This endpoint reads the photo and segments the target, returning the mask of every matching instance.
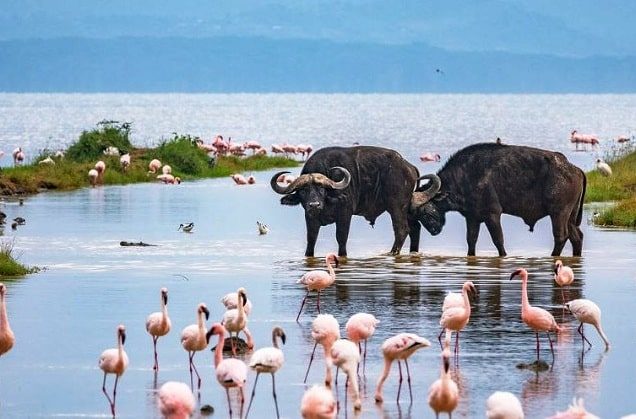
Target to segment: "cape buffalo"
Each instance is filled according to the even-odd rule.
[[[316,241],[321,226],[336,223],[336,237],[339,247],[338,256],[347,256],[346,247],[352,215],[363,215],[373,226],[377,217],[386,211],[390,214],[394,232],[394,242],[391,250],[391,254],[399,254],[408,234],[410,238],[410,251],[415,252],[419,249],[420,224],[410,213],[411,200],[417,195],[418,202],[424,202],[437,191],[433,189],[424,188],[414,193],[415,186],[419,175],[417,168],[408,162],[396,151],[380,147],[366,146],[346,147],[328,147],[319,150],[308,159],[303,168],[300,176],[287,186],[278,185],[279,176],[290,172],[275,173],[270,182],[273,191],[285,195],[280,202],[285,205],[294,205],[301,204],[305,210],[305,217],[307,233],[307,244],[305,256],[313,256]],[[432,178],[432,174],[423,178]]]
[[[574,256],[581,256],[583,235],[579,227],[582,216],[583,203],[586,187],[586,178],[583,171],[569,162],[563,154],[529,147],[487,143],[470,145],[454,154],[438,172],[437,177],[430,182],[440,189],[433,198],[423,203],[414,199],[412,210],[425,228],[433,235],[439,234],[445,223],[445,212],[457,211],[465,217],[467,228],[468,256],[475,256],[475,246],[479,232],[480,223],[485,223],[500,256],[505,256],[504,240],[500,219],[502,213],[521,217],[532,232],[536,222],[547,215],[551,218],[554,241],[553,256],[559,256],[568,238],[572,244]]]

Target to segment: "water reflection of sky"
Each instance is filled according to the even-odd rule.
[[[103,349],[114,346],[116,325],[124,322],[129,332],[126,347],[131,363],[119,386],[118,411],[123,417],[155,417],[151,341],[144,329],[145,316],[159,308],[159,287],[169,288],[173,331],[159,342],[160,371],[156,384],[171,380],[189,381],[186,355],[179,343],[179,330],[195,321],[196,303],[207,302],[213,320],[222,317],[221,295],[244,285],[255,307],[249,324],[258,346],[270,345],[272,327],[278,323],[287,331],[286,362],[277,380],[282,416],[296,418],[303,390],[302,378],[313,345],[308,329],[315,312],[315,298],[309,299],[299,325],[293,322],[305,291],[294,282],[307,270],[323,267],[323,260],[302,258],[305,232],[301,208],[282,207],[267,185],[268,173],[257,173],[258,185],[238,188],[227,179],[190,182],[176,187],[152,184],[102,188],[43,194],[27,199],[24,206],[9,204],[2,209],[12,218],[19,215],[28,220],[16,233],[7,228],[5,237],[15,237],[15,247],[25,263],[48,267],[44,272],[8,284],[8,307],[17,340],[15,348],[0,360],[0,400],[4,416],[103,415],[108,412],[96,359]],[[353,223],[349,246],[350,257],[338,268],[336,284],[321,296],[321,306],[344,324],[350,315],[363,310],[374,314],[382,321],[369,346],[366,375],[362,380],[363,410],[360,417],[428,417],[430,410],[427,404],[427,388],[439,375],[440,359],[437,341],[441,303],[447,291],[459,291],[463,282],[471,279],[478,287],[470,323],[462,333],[459,366],[452,374],[459,383],[462,398],[455,417],[482,417],[487,396],[495,390],[513,391],[522,401],[528,417],[542,417],[566,408],[574,396],[584,397],[589,410],[602,417],[616,417],[636,410],[631,381],[636,371],[630,352],[636,341],[636,325],[626,314],[636,288],[633,264],[636,237],[633,233],[582,226],[585,234],[584,255],[579,261],[566,256],[572,251],[566,245],[564,262],[574,268],[576,281],[565,293],[568,298],[592,298],[603,310],[603,322],[613,348],[606,354],[594,328],[585,328],[594,346],[581,361],[577,324],[561,310],[561,291],[552,281],[551,234],[548,220],[542,220],[532,234],[520,220],[505,216],[504,229],[509,257],[499,259],[484,228],[477,246],[478,258],[466,258],[465,227],[462,218],[453,214],[440,237],[422,236],[422,255],[383,256],[393,242],[389,217],[381,217],[373,230],[359,217]],[[531,362],[535,355],[535,336],[520,320],[521,281],[508,279],[511,271],[520,266],[528,268],[530,303],[547,309],[567,326],[555,345],[556,358],[552,371],[537,374],[514,367],[521,362]],[[409,406],[407,391],[397,405],[397,367],[385,384],[385,404],[377,407],[371,398],[383,363],[378,348],[384,339],[400,331],[413,331],[429,339],[434,345],[415,354],[410,362],[413,381],[414,402]],[[212,404],[223,418],[226,407],[225,395],[213,378],[212,353],[205,351],[194,358],[204,379],[200,402]],[[269,379],[261,379],[252,410],[274,415]],[[333,226],[322,229],[316,251],[320,256],[336,248]],[[319,351],[308,381],[323,381],[322,355]],[[120,240],[148,242],[157,247],[119,247]],[[272,230],[266,237],[257,235],[256,220],[267,222]],[[195,222],[192,235],[176,231],[180,222]],[[548,340],[542,340],[542,359],[550,360]],[[349,403],[339,417],[354,417]],[[338,398],[344,404],[344,389],[338,387]]]

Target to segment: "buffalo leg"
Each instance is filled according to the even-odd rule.
[[[492,240],[496,247],[500,256],[506,256],[506,252],[504,246],[504,240],[503,233],[500,220],[500,213],[492,216],[486,220],[486,225],[491,236]]]
[[[569,239],[572,245],[573,252],[573,256],[581,256],[582,252],[583,234],[579,227],[570,223],[569,228]]]
[[[314,257],[314,252],[315,246],[320,228],[320,225],[317,220],[310,219],[306,212],[305,216],[307,236],[307,245],[305,255],[307,257]]]
[[[338,243],[339,250],[338,251],[338,256],[347,257],[347,252],[346,247],[350,228],[351,220],[352,215],[348,215],[341,218],[336,222],[336,239]]]
[[[390,212],[391,217],[393,226],[395,240],[390,253],[394,255],[399,254],[409,232],[409,224],[407,219],[405,215],[399,213],[399,211]]]
[[[476,252],[476,243],[478,239],[479,232],[480,226],[480,222],[475,220],[471,218],[466,218],[466,222],[467,230],[466,238],[468,246],[468,256],[475,256]]]
[[[421,225],[417,219],[409,219],[409,226],[410,252],[418,252],[419,250],[420,237],[421,229]]]
[[[567,221],[562,219],[559,215],[551,215],[552,227],[553,234],[554,240],[554,246],[552,256],[560,256],[563,248],[569,235],[567,230]]]

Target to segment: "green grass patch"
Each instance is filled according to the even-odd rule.
[[[264,170],[279,167],[296,167],[300,164],[294,160],[282,157],[256,156],[243,157],[231,156],[221,156],[215,159],[208,156],[206,152],[196,146],[196,137],[175,134],[173,138],[163,141],[155,148],[134,148],[129,141],[130,124],[102,121],[95,130],[83,133],[78,140],[67,149],[63,158],[53,156],[54,165],[37,164],[43,159],[53,155],[49,150],[42,150],[32,164],[18,167],[5,168],[0,171],[0,193],[4,195],[31,194],[47,190],[70,190],[89,186],[88,172],[99,159],[106,163],[103,185],[119,185],[155,181],[158,174],[148,173],[148,165],[151,160],[156,158],[172,167],[172,174],[186,180],[229,176],[234,173]],[[124,172],[119,161],[119,156],[106,156],[103,151],[110,146],[131,154],[131,166]]]
[[[597,170],[593,170],[587,173],[587,187],[585,201],[590,202],[615,201],[630,198],[636,196],[636,151],[631,147],[624,147],[622,152],[618,151],[609,154],[605,160],[610,166],[613,172],[612,176],[606,177],[602,176]]]
[[[14,254],[13,242],[8,241],[0,242],[0,277],[10,277],[23,276],[32,273],[38,272],[40,268],[28,267],[18,262]]]
[[[617,205],[609,207],[600,212],[599,217],[595,220],[595,224],[600,225],[636,228],[636,196],[622,201],[617,204]]]

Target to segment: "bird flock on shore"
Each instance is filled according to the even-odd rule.
[[[271,374],[276,417],[280,417],[276,389],[275,374],[284,365],[284,353],[279,345],[288,339],[280,325],[272,328],[272,346],[254,350],[254,340],[248,327],[249,317],[253,309],[244,287],[227,294],[220,300],[226,309],[221,321],[206,327],[210,312],[204,302],[196,306],[196,322],[182,329],[180,336],[181,345],[188,355],[190,384],[169,381],[159,389],[157,399],[159,409],[166,418],[189,418],[196,406],[195,395],[201,390],[202,380],[194,360],[196,353],[205,350],[213,337],[217,338],[214,360],[216,380],[226,393],[229,415],[233,416],[230,390],[238,390],[240,405],[239,417],[243,417],[248,368],[256,373],[245,417],[248,418],[260,373]],[[311,322],[311,335],[315,343],[304,377],[305,384],[318,344],[324,351],[325,383],[311,386],[305,393],[299,406],[303,418],[335,418],[340,408],[331,389],[338,384],[338,373],[341,369],[346,376],[345,394],[349,393],[355,413],[361,409],[362,402],[358,384],[359,377],[366,374],[367,341],[372,338],[380,322],[372,313],[356,313],[345,324],[346,338],[341,337],[339,321],[332,315],[321,313],[319,294],[334,284],[339,260],[334,253],[325,256],[327,271],[313,270],[306,273],[297,281],[307,292],[300,305],[297,322],[310,292],[317,292],[317,317]],[[450,374],[452,357],[457,364],[460,355],[459,334],[470,322],[471,306],[469,295],[478,292],[472,281],[465,281],[460,293],[448,293],[442,304],[439,340],[441,352],[440,377],[429,386],[428,402],[437,417],[442,413],[452,414],[460,400],[459,387]],[[404,331],[386,339],[380,346],[385,365],[378,379],[374,396],[376,404],[384,401],[383,386],[390,374],[393,361],[398,363],[399,383],[396,398],[399,402],[405,368],[409,397],[412,403],[413,395],[408,359],[417,351],[431,346],[430,341],[410,331]],[[120,324],[115,327],[116,347],[103,351],[98,360],[98,366],[103,372],[102,390],[109,403],[111,415],[116,416],[117,387],[130,362],[125,351],[126,327]],[[558,333],[562,328],[548,311],[529,304],[527,288],[528,272],[520,268],[511,273],[509,280],[519,277],[521,281],[521,319],[536,335],[537,366],[539,362],[539,333],[546,333],[555,361],[550,333]],[[582,341],[582,351],[593,346],[583,331],[584,324],[595,326],[608,351],[610,343],[602,328],[600,308],[590,300],[578,299],[567,301],[563,298],[564,307],[581,323],[577,329]],[[149,314],[144,325],[152,340],[155,373],[159,371],[158,340],[171,332],[172,322],[168,314],[168,289],[164,287],[159,292],[160,311]],[[524,414],[518,399],[510,392],[495,392],[486,401],[486,417],[491,418],[523,418]],[[5,299],[7,287],[0,283],[0,356],[12,349],[16,338],[9,324]],[[554,265],[554,280],[561,287],[570,286],[574,279],[573,271],[558,259]],[[552,418],[595,417],[585,411],[581,400],[575,400],[567,411],[558,413]],[[111,374],[115,376],[111,394],[106,387],[107,377]],[[251,355],[248,364],[237,357],[238,352]],[[454,355],[451,351],[451,338],[455,331]],[[572,416],[577,412],[583,412],[589,416]],[[245,334],[246,340],[238,339],[239,332]]]

